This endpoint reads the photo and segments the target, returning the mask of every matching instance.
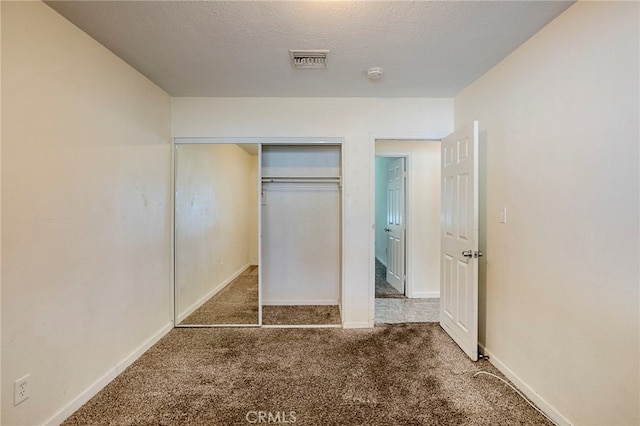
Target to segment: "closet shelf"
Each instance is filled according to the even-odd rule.
[[[262,176],[262,183],[334,183],[341,184],[341,176]]]

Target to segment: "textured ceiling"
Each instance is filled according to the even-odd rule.
[[[49,5],[173,96],[256,97],[322,96],[385,97],[451,97],[482,75],[573,3],[560,1],[478,1],[470,2],[448,1],[387,2],[369,1],[227,1],[49,1]],[[293,70],[289,58],[289,49],[330,49],[329,66],[327,70]],[[378,82],[366,79],[366,70],[373,66],[383,67],[384,75]]]

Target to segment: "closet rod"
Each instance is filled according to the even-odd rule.
[[[335,176],[330,177],[314,176],[301,176],[297,177],[289,176],[290,177],[282,176],[276,177],[262,177],[262,182],[269,183],[285,183],[289,182],[298,183],[340,183],[342,178]]]

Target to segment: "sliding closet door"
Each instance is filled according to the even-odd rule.
[[[322,146],[262,145],[262,261],[263,305],[338,305],[341,291],[341,223],[340,146]]]
[[[178,327],[199,326],[259,325],[258,210],[258,144],[214,143],[177,143],[175,147],[175,322]]]

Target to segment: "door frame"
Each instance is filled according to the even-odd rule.
[[[375,324],[375,172],[376,140],[396,140],[400,141],[417,140],[439,142],[451,132],[429,133],[396,131],[398,132],[369,132],[369,143],[370,185],[369,189],[370,197],[370,211],[369,215],[371,224],[369,244],[369,276],[368,280],[369,318],[369,324],[372,328]],[[410,167],[413,167],[412,154],[406,151],[398,149],[394,153],[390,152],[379,156],[401,156],[407,158],[405,166],[407,173],[407,178],[405,190],[407,194],[412,190],[414,182],[410,172]],[[407,229],[413,229],[413,216],[411,213],[413,206],[412,196],[407,196],[410,200],[406,202],[406,210]],[[405,292],[408,293],[408,283],[413,280],[412,274],[413,270],[412,262],[410,262],[405,259],[407,280]],[[410,244],[413,240],[411,233],[407,231],[406,236],[406,254],[409,253]]]

